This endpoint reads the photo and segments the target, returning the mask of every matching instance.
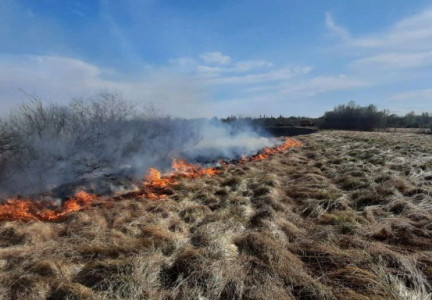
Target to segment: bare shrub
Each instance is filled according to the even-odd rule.
[[[36,98],[16,109],[8,119],[0,123],[0,182],[5,192],[23,193],[36,191],[52,186],[90,176],[113,173],[126,172],[130,174],[140,173],[142,175],[150,165],[169,165],[173,150],[179,150],[187,144],[197,143],[196,131],[185,121],[159,116],[153,112],[151,116],[117,95],[108,93],[101,93],[88,100],[76,99],[68,105],[46,104]]]

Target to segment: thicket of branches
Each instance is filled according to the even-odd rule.
[[[146,169],[152,163],[160,166],[165,160],[168,165],[170,160],[168,156],[173,149],[180,149],[188,143],[196,142],[195,132],[188,121],[155,116],[154,111],[142,111],[138,113],[136,107],[118,96],[110,93],[101,93],[89,100],[74,100],[68,105],[51,104],[47,105],[36,99],[22,105],[7,118],[0,120],[0,192],[31,192],[35,188],[44,188],[48,186],[75,180],[83,176],[100,173],[118,172],[124,170]]]

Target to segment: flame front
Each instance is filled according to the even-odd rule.
[[[200,177],[205,175],[209,175],[212,176],[217,174],[221,171],[215,168],[204,168],[202,167],[198,164],[190,164],[183,160],[180,160],[174,159],[172,165],[173,170],[174,168],[174,174],[184,177],[191,178],[195,178]]]
[[[83,190],[75,193],[74,197],[67,200],[60,206],[56,202],[52,201],[33,200],[29,198],[22,199],[16,198],[6,200],[6,202],[0,205],[0,221],[8,221],[19,220],[28,221],[33,220],[52,221],[57,220],[72,212],[79,211],[91,207],[94,201],[98,199],[97,195],[89,194]],[[197,164],[190,164],[183,160],[173,159],[172,166],[173,171],[163,175],[156,168],[150,168],[143,182],[143,186],[139,196],[143,198],[154,200],[162,199],[168,196],[172,191],[169,189],[177,185],[180,178],[196,178],[204,176],[212,176],[220,173],[222,169],[216,168],[205,168]],[[267,147],[255,155],[243,157],[237,162],[241,164],[255,161],[264,160],[277,153],[283,152],[292,147],[297,147],[303,145],[298,141],[287,137],[283,144],[272,147]],[[221,160],[221,165],[226,167],[230,166],[230,163]]]
[[[178,178],[194,178],[201,177],[206,175],[211,176],[218,174],[222,171],[216,168],[205,168],[198,164],[191,164],[185,161],[186,160],[173,159],[172,166],[173,171],[167,174],[163,175],[155,168],[150,168],[143,183],[143,196],[146,198],[155,200],[167,197],[167,192],[169,192],[169,188],[178,184]],[[263,160],[267,159],[272,155],[283,152],[293,147],[297,147],[302,145],[302,143],[294,139],[286,138],[283,144],[272,147],[265,147],[260,153],[250,156],[244,156],[237,162],[241,164],[248,162]],[[221,165],[227,167],[231,164],[221,161]]]
[[[291,138],[286,138],[284,143],[283,144],[272,147],[267,147],[263,149],[260,153],[244,158],[244,162],[250,161],[254,161],[263,160],[267,159],[272,155],[283,152],[293,147],[298,147],[302,145],[302,143],[301,142]]]
[[[204,168],[197,164],[190,164],[183,160],[173,159],[172,166],[173,171],[163,176],[161,174],[158,170],[154,168],[150,168],[147,174],[143,183],[143,197],[154,200],[161,199],[165,198],[170,191],[170,187],[172,187],[178,184],[178,178],[194,178],[201,177],[207,175],[211,176],[220,173],[220,170],[213,168]]]
[[[33,200],[28,198],[24,199],[8,199],[5,203],[0,205],[0,220],[22,220],[26,221],[39,219],[45,221],[52,221],[60,218],[69,213],[90,207],[94,200],[97,198],[96,195],[89,194],[84,191],[79,191],[71,198],[64,202],[63,206],[60,206],[53,201]]]

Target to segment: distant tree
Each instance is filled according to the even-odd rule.
[[[363,107],[356,105],[354,101],[350,101],[347,105],[340,105],[335,107],[333,111],[326,112],[323,117],[321,124],[321,128],[334,129],[357,130],[371,131],[377,128],[381,128],[385,126],[386,112],[379,111],[375,105],[371,105]]]
[[[282,127],[294,127],[317,126],[321,128],[356,130],[365,130],[369,131],[379,128],[432,128],[432,114],[425,112],[418,115],[413,111],[403,116],[394,114],[390,114],[388,110],[379,111],[375,105],[361,106],[356,105],[355,101],[351,101],[345,105],[340,105],[336,107],[331,111],[326,112],[322,117],[316,118],[293,116],[286,116],[280,115],[277,117],[262,115],[258,117],[230,116],[220,121],[229,123],[238,122],[246,122],[257,128]]]

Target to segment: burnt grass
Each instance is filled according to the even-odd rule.
[[[168,198],[161,200],[136,199],[132,196],[107,200],[106,205],[95,206],[88,210],[74,213],[57,223],[12,221],[0,223],[0,299],[299,299],[303,300],[336,299],[432,299],[432,136],[409,133],[374,133],[324,131],[296,137],[305,145],[274,156],[265,161],[252,162],[227,169],[217,176],[181,180]]]

